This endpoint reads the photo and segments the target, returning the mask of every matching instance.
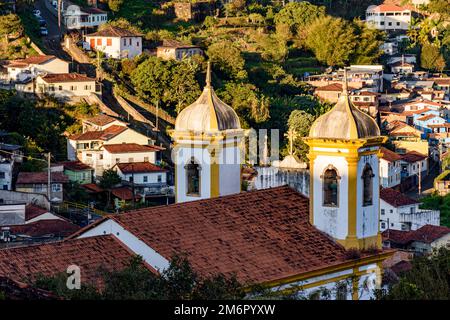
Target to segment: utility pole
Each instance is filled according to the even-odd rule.
[[[421,175],[422,167],[421,169],[422,160],[420,160],[419,163],[419,173],[418,178],[419,176],[418,187],[418,192],[420,196],[421,194]]]
[[[58,22],[59,34],[60,40],[62,35],[61,30],[61,12],[62,0],[58,0],[58,5],[57,3],[58,9],[57,7],[58,15]]]
[[[51,201],[51,154],[52,153],[48,152],[47,157],[48,175],[48,183],[47,192],[48,200]]]
[[[136,207],[135,195],[135,191],[134,174],[134,165],[133,163],[131,164],[132,170],[132,193],[133,209],[137,208]]]
[[[159,100],[157,100],[156,103],[156,123],[155,121],[156,127],[156,131],[159,131],[159,125],[158,127],[159,117]]]

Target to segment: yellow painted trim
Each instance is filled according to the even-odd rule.
[[[359,244],[357,238],[357,189],[358,167],[359,157],[346,157],[348,165],[348,227],[347,236],[344,247],[347,249],[352,248],[359,248]]]
[[[221,151],[219,148],[218,144],[212,144],[210,145],[209,146],[209,151],[211,159],[210,160],[210,196],[211,198],[220,196],[220,174],[219,159],[219,154]]]
[[[377,235],[369,237],[362,238],[352,237],[349,236],[345,239],[335,239],[335,240],[347,249],[353,248],[362,249],[360,250],[371,248],[369,247],[373,247],[382,248],[379,245],[381,237],[380,233],[377,234]]]
[[[274,287],[304,280],[315,277],[337,272],[370,264],[375,263],[380,263],[394,254],[396,250],[390,250],[374,255],[358,259],[357,261],[353,260],[336,265],[329,266],[318,270],[315,270],[295,275],[264,283],[266,285],[269,287]]]

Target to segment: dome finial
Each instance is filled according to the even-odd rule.
[[[347,72],[347,67],[344,67],[343,85],[342,88],[343,86],[343,95],[347,96],[348,94]]]
[[[211,64],[209,60],[207,63],[206,81],[206,87],[210,88],[211,86]]]

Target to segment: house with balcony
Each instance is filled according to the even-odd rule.
[[[420,202],[414,199],[408,197],[402,192],[389,188],[382,188],[380,191],[380,230],[383,231],[388,229],[405,231],[416,230],[426,225],[440,226],[440,210],[427,210],[419,208]]]
[[[125,122],[114,117],[104,114],[99,114],[99,115],[89,118],[80,120],[82,121],[82,127],[83,133],[89,131],[100,131],[105,130],[110,127],[114,125],[121,126],[125,126],[129,125]]]
[[[174,40],[164,40],[162,45],[158,46],[156,53],[157,57],[166,60],[176,60],[181,61],[182,59],[191,57],[195,55],[203,55],[203,51],[199,46],[184,44],[178,41]]]
[[[367,8],[366,13],[366,23],[371,27],[381,30],[389,31],[404,30],[408,30],[411,24],[411,10],[406,8],[395,5],[382,4],[380,5],[372,5]]]
[[[357,108],[362,111],[374,117],[377,115],[379,106],[378,93],[366,90],[360,90],[350,93],[350,99]]]
[[[106,23],[108,20],[107,12],[104,11],[98,8],[90,7],[86,7],[82,8],[77,5],[72,4],[68,1],[64,1],[66,2],[66,9],[63,8],[63,20],[64,24],[68,30],[78,30],[97,27],[101,25]]]
[[[41,55],[37,56],[32,56],[25,59],[20,59],[7,61],[4,67],[6,69],[5,80],[12,83],[26,83],[40,75],[69,73],[69,63],[52,55]]]

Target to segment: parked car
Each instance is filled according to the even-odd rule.
[[[41,13],[39,9],[34,9],[33,11],[33,15],[37,17],[40,17],[41,15]]]
[[[39,16],[38,21],[40,26],[42,27],[46,26],[46,22],[45,19],[44,19],[40,17]]]
[[[46,27],[41,27],[40,30],[40,34],[43,35],[48,35],[48,31]]]

